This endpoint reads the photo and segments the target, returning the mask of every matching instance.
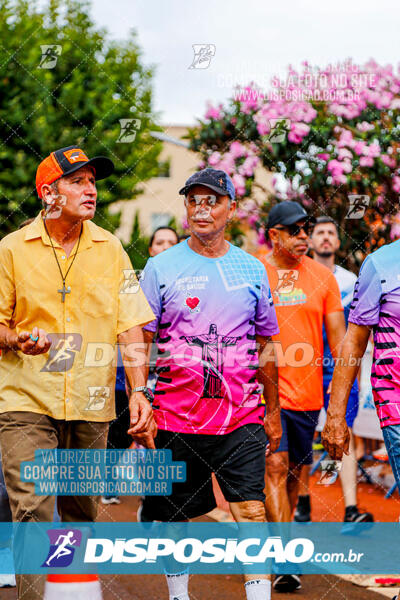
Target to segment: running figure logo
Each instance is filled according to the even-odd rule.
[[[137,132],[140,128],[141,124],[141,119],[127,118],[129,119],[119,119],[120,127],[120,134],[117,140],[117,143],[130,143],[134,141],[136,137]]]
[[[277,285],[274,291],[274,293],[278,295],[280,294],[288,294],[292,292],[294,288],[295,282],[298,280],[299,274],[298,270],[288,270],[278,269],[277,271],[279,280]]]
[[[202,348],[203,378],[203,387],[202,398],[221,398],[225,395],[222,389],[222,381],[224,352],[224,348],[228,346],[235,346],[241,337],[226,336],[217,334],[217,324],[211,324],[209,328],[208,334],[204,334],[189,336],[181,336],[180,339],[184,339],[190,346],[198,346]]]
[[[207,69],[209,66],[212,58],[215,54],[216,48],[214,44],[193,44],[194,57],[189,69]]]
[[[62,45],[40,45],[42,54],[40,63],[37,67],[44,69],[51,69],[55,67],[57,63],[58,58],[61,54],[62,50]]]
[[[120,289],[119,293],[123,294],[130,293],[136,293],[139,291],[140,287],[139,281],[144,279],[144,270],[139,270],[135,271],[134,269],[123,269],[124,279]]]
[[[41,370],[41,372],[64,372],[69,370],[72,368],[76,353],[81,350],[82,342],[82,336],[79,334],[48,334],[47,337],[51,339],[52,344],[49,353],[49,358]]]
[[[54,530],[48,530],[47,532],[50,542],[50,547],[48,555],[45,561],[41,566],[44,567],[66,567],[71,565],[74,557],[75,549],[81,545],[82,533],[80,530],[72,529],[56,529]]]
[[[102,410],[104,407],[106,402],[110,397],[110,387],[106,386],[88,386],[89,394],[89,400],[85,410]]]
[[[369,204],[370,199],[368,195],[361,195],[351,194],[348,196],[349,200],[349,208],[345,218],[348,219],[359,219],[363,217],[367,208]]]
[[[285,141],[287,134],[290,130],[290,125],[291,121],[288,119],[280,117],[281,118],[273,118],[269,119],[270,128],[270,132],[267,138],[269,142],[274,143],[281,143]]]

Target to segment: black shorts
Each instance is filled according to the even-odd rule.
[[[313,455],[312,446],[314,435],[319,419],[320,410],[298,411],[287,409],[281,409],[282,438],[277,452],[288,452],[289,456],[289,462],[296,466],[313,464]]]
[[[109,449],[126,449],[132,444],[133,438],[126,432],[130,427],[130,422],[129,401],[127,396],[125,390],[116,390],[115,397],[116,419],[110,423],[108,436],[107,447]]]
[[[253,500],[264,501],[266,435],[263,426],[258,424],[248,424],[224,435],[185,434],[159,430],[155,442],[156,448],[171,448],[173,461],[186,461],[186,482],[172,484],[172,494],[168,496],[146,496],[143,503],[142,521],[182,521],[203,515],[216,507],[216,501],[213,491],[211,475],[214,472],[225,498],[229,502],[237,502]]]

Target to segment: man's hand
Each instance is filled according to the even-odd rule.
[[[341,460],[344,452],[348,456],[349,452],[350,434],[345,419],[340,421],[328,415],[325,426],[321,434],[321,440],[324,447],[332,459],[337,460]]]
[[[15,333],[15,337],[10,346],[16,350],[18,350],[27,355],[37,355],[47,353],[51,346],[51,342],[47,337],[46,332],[42,329],[34,327],[31,333],[27,331],[20,332],[19,335]]]
[[[277,450],[279,446],[282,435],[282,428],[281,424],[280,411],[276,410],[271,414],[267,414],[267,415],[264,421],[264,428],[266,433],[268,437],[268,442],[266,450],[266,456],[268,456]]]
[[[134,438],[134,440],[147,448],[155,449],[154,439],[157,434],[157,426],[154,420],[152,408],[149,402],[142,392],[134,392],[129,399],[130,421],[131,426],[127,433]]]

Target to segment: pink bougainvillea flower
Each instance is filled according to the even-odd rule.
[[[365,167],[371,167],[374,165],[374,161],[372,157],[366,156],[364,156],[360,158],[360,166]]]
[[[245,192],[245,180],[243,176],[237,173],[236,173],[231,177],[235,187],[236,193],[239,196],[244,196]]]
[[[207,104],[208,107],[206,112],[204,116],[205,118],[210,120],[212,119],[217,120],[221,118],[223,113],[222,108],[223,110],[223,105],[219,103],[218,107],[214,107],[209,101]]]
[[[388,155],[386,154],[382,154],[380,157],[383,163],[392,169],[396,167],[396,160]]]

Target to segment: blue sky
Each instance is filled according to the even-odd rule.
[[[398,28],[400,13],[399,0],[337,0],[330,2],[311,0],[232,0],[228,2],[221,0],[111,0],[93,0],[92,14],[98,25],[106,27],[114,38],[125,38],[131,28],[136,29],[145,62],[156,67],[154,83],[154,105],[163,124],[191,124],[204,113],[206,101],[221,102],[229,96],[234,84],[244,85],[253,79],[265,88],[273,74],[284,76],[288,63],[298,67],[305,58],[313,65],[335,64],[350,57],[358,64],[373,57],[379,62],[397,64],[400,59],[400,37]],[[193,44],[215,44],[215,55],[207,69],[189,69],[193,59]]]

